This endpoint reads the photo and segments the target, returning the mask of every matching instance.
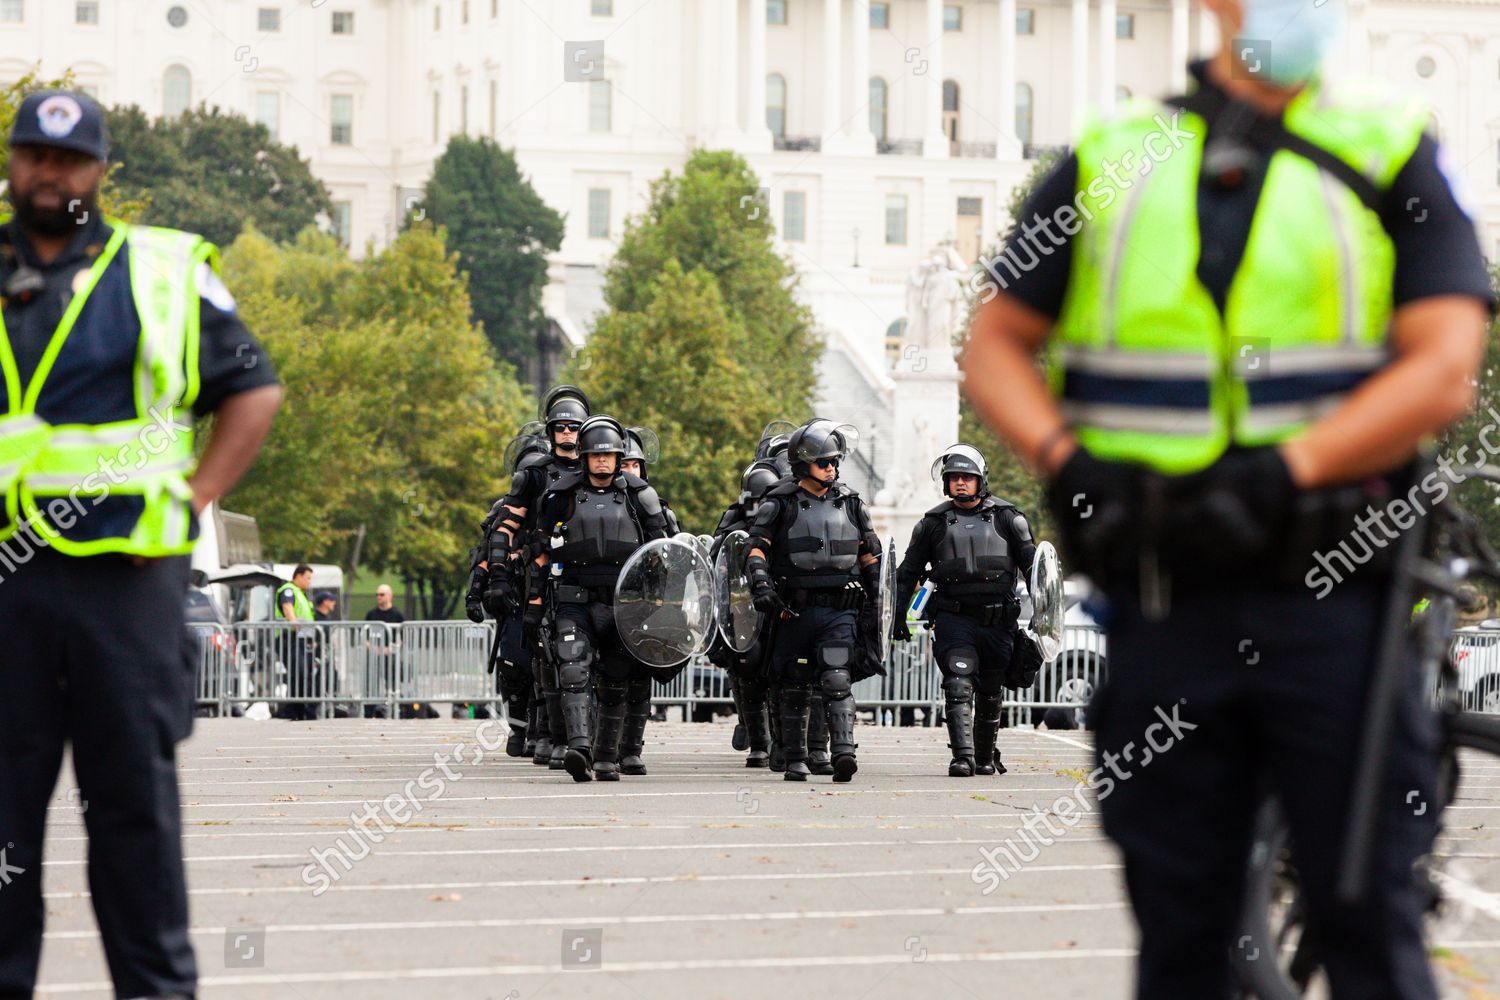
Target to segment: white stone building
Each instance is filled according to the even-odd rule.
[[[921,429],[903,409],[891,369],[904,367],[899,336],[910,270],[946,239],[969,261],[1000,230],[1005,204],[1037,148],[1068,143],[1085,104],[1110,105],[1122,94],[1161,95],[1182,89],[1187,60],[1218,45],[1213,23],[1187,0],[161,0],[0,0],[0,82],[39,66],[46,75],[69,70],[105,104],[134,103],[155,115],[207,102],[256,118],[309,159],[337,202],[334,226],[355,250],[387,241],[451,134],[485,134],[512,148],[544,200],[567,215],[566,237],[552,264],[546,307],[568,339],[582,340],[599,305],[600,275],[630,214],[642,208],[649,182],[702,146],[741,151],[763,181],[768,209],[830,346],[822,375],[826,407],[864,428],[864,456],[890,482],[869,483],[859,462],[848,474],[864,486],[917,491],[901,507],[929,503],[924,458],[908,452],[946,444],[955,432],[952,414],[924,413]],[[1336,64],[1423,93],[1477,203],[1485,252],[1500,254],[1500,111],[1500,3],[1495,0],[1328,0],[1348,4],[1349,33]]]

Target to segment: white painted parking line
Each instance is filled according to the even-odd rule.
[[[545,917],[537,915],[527,917],[467,920],[285,924],[259,927],[267,933],[314,933],[337,934],[361,932],[402,932],[428,930],[452,930],[558,926],[563,927],[648,925],[682,923],[792,922],[826,920],[908,918],[938,916],[990,916],[1113,911],[1126,909],[1126,902],[1111,901],[1095,903],[874,909],[813,910],[758,912],[655,914],[616,916],[587,914],[564,917]],[[99,938],[98,931],[51,931],[43,935],[48,940],[85,940]],[[200,935],[223,935],[233,927],[192,927],[189,932]]]
[[[502,965],[419,969],[222,976],[209,976],[200,981],[202,987],[264,986],[475,978],[501,976],[528,976],[551,975],[566,971],[560,964],[541,965]],[[1050,951],[926,953],[922,961],[931,964],[1064,962],[1069,963],[1086,960],[1135,958],[1134,949],[1094,949],[1062,948]],[[613,975],[641,973],[763,969],[785,970],[792,961],[782,955],[762,958],[713,958],[665,961],[610,962],[607,969]],[[798,956],[794,963],[800,971],[816,968],[912,964],[913,955],[904,952],[869,955],[820,955]],[[66,994],[110,989],[110,983],[78,983],[39,987],[39,994]]]
[[[562,846],[426,850],[371,850],[370,856],[385,858],[404,857],[464,857],[592,853],[653,852],[741,850],[798,850],[824,848],[961,846],[966,845],[995,845],[994,837],[975,838],[848,840],[726,842],[628,845],[602,843]],[[191,856],[184,859],[189,863],[301,860],[309,858],[308,850],[297,853]],[[43,861],[43,867],[78,867],[88,864],[87,859]],[[1056,844],[1097,841],[1104,838],[1069,837],[1057,838]]]
[[[924,876],[971,875],[974,866],[969,867],[787,873],[676,874],[656,876],[612,876],[546,879],[428,882],[415,883],[354,885],[334,884],[324,893],[345,892],[386,892],[525,888],[530,887],[593,887],[598,886],[685,883],[883,879]],[[309,887],[304,885],[190,888],[189,896],[253,896],[310,893]],[[1072,872],[1119,871],[1124,867],[1117,863],[1061,865],[1028,865],[1010,874],[1011,879],[1024,875]],[[44,892],[44,899],[77,900],[91,898],[91,892]]]

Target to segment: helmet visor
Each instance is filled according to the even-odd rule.
[[[820,458],[843,458],[858,446],[859,430],[850,424],[838,424],[831,420],[817,420],[803,429],[795,445],[795,459],[809,463]]]
[[[931,467],[931,477],[935,483],[942,485],[946,474],[959,473],[982,477],[986,474],[987,464],[982,454],[972,446],[960,444],[948,449],[934,461]]]

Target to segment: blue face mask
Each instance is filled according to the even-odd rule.
[[[1342,33],[1344,0],[1325,0],[1320,4],[1315,0],[1244,0],[1244,21],[1239,38],[1235,40],[1235,55],[1254,77],[1282,86],[1294,86],[1305,83],[1316,74],[1324,59]]]

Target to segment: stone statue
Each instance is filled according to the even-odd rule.
[[[903,359],[917,355],[910,370],[950,370],[956,367],[952,350],[953,335],[960,320],[963,298],[961,278],[966,266],[949,240],[935,246],[929,257],[912,268],[908,276],[906,301],[907,323],[904,340],[906,347],[916,347],[917,351],[903,350]]]

